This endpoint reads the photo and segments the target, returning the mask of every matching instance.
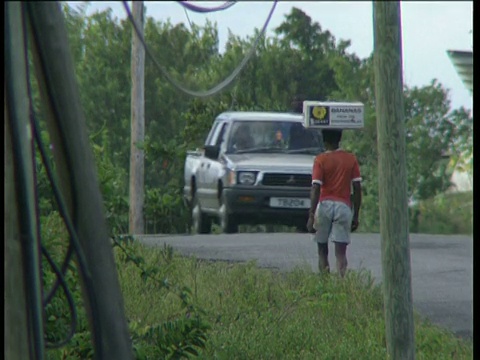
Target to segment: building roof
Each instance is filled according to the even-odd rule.
[[[473,51],[466,51],[448,50],[447,53],[457,73],[468,90],[473,96]]]

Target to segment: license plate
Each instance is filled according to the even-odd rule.
[[[310,207],[310,199],[306,198],[281,198],[274,197],[270,198],[270,207],[281,208],[292,208],[309,209]]]

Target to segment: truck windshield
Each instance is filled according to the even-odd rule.
[[[320,131],[312,129],[306,129],[300,122],[286,121],[234,121],[228,141],[227,153],[247,153],[260,152],[277,153],[306,153],[317,154],[323,151],[323,143]]]

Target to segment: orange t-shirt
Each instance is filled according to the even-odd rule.
[[[360,169],[356,157],[352,154],[340,149],[333,151],[329,151],[319,154],[315,159],[313,167],[312,180],[312,184],[316,183],[321,185],[321,191],[319,201],[328,200],[340,201],[346,203],[350,208],[351,204],[350,198],[352,181],[361,181]]]

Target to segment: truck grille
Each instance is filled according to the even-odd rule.
[[[311,175],[307,174],[286,174],[270,173],[266,173],[263,177],[262,184],[268,186],[279,186],[302,187],[310,187],[311,185],[312,179]]]

